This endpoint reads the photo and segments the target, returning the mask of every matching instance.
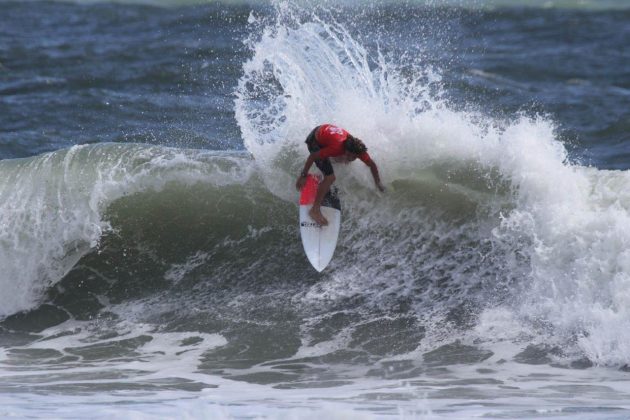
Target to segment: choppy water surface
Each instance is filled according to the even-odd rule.
[[[0,416],[72,418],[126,416],[341,418],[419,417],[582,418],[623,418],[628,417],[630,344],[630,206],[628,137],[630,100],[630,13],[623,2],[519,4],[504,1],[487,7],[388,3],[307,6],[290,3],[239,4],[0,2]],[[297,230],[294,179],[307,155],[302,141],[313,125],[337,122],[366,142],[389,191],[376,194],[368,171],[359,164],[336,167],[345,220],[334,261],[321,275],[313,270],[303,254]]]

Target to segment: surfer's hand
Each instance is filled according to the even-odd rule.
[[[300,191],[304,185],[306,181],[306,176],[304,176],[300,175],[297,180],[296,183],[296,187],[298,191]]]
[[[378,182],[376,185],[379,190],[379,191],[384,193],[386,190],[384,186],[383,186],[381,182]]]

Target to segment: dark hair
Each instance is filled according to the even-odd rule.
[[[351,153],[358,155],[367,152],[367,148],[363,142],[359,139],[351,135],[348,135],[344,145],[345,150]]]

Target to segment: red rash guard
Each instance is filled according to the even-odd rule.
[[[333,157],[341,156],[345,154],[344,143],[349,133],[345,130],[339,127],[329,124],[325,124],[320,126],[315,135],[317,143],[319,144],[321,148],[319,152],[321,160],[322,159]],[[365,152],[357,156],[357,157],[367,165],[372,161],[368,153]]]

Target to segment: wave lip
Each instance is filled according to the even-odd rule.
[[[103,233],[111,229],[109,222],[103,218],[104,212],[111,203],[124,196],[147,190],[159,190],[173,182],[188,184],[200,182],[222,185],[245,182],[251,174],[251,162],[241,153],[200,152],[133,145],[100,144],[79,146],[26,159],[0,161],[0,265],[4,268],[0,274],[0,317],[33,308],[39,303],[46,289],[60,280],[86,252],[97,246]]]
[[[617,328],[620,318],[630,322],[630,300],[624,291],[630,279],[626,253],[630,241],[627,172],[610,172],[584,167],[570,161],[564,144],[558,140],[556,124],[548,117],[518,114],[507,120],[498,120],[479,112],[458,110],[445,101],[440,71],[421,62],[403,63],[362,46],[343,25],[329,15],[282,4],[277,7],[278,18],[249,41],[253,57],[243,65],[244,74],[238,85],[235,112],[246,146],[265,171],[277,174],[267,187],[278,196],[285,197],[292,173],[297,173],[305,155],[302,139],[315,125],[325,122],[337,123],[364,140],[381,168],[382,177],[392,189],[403,185],[424,188],[431,183],[440,191],[455,192],[454,206],[462,210],[472,201],[473,212],[458,211],[459,224],[444,218],[447,200],[434,200],[435,208],[418,199],[415,208],[401,210],[400,203],[388,196],[391,220],[376,214],[386,206],[367,194],[372,185],[368,172],[358,164],[339,168],[338,184],[342,190],[352,191],[345,203],[353,214],[361,214],[360,228],[368,230],[373,226],[388,226],[386,230],[402,233],[392,243],[376,231],[368,239],[353,231],[359,261],[368,261],[374,251],[389,266],[409,267],[395,272],[394,280],[422,294],[418,279],[432,276],[417,267],[439,266],[445,278],[440,296],[454,283],[467,289],[447,304],[433,303],[431,315],[448,313],[457,300],[473,299],[477,315],[502,307],[512,312],[525,331],[547,337],[550,328],[554,339],[562,341],[567,353],[580,352],[599,364],[630,363],[630,342]],[[442,244],[453,240],[458,245],[435,253],[426,252],[431,232]],[[340,268],[336,278],[350,291],[353,276]],[[369,272],[372,279],[388,278],[385,270],[376,266]],[[441,217],[427,216],[442,206]],[[421,310],[427,311],[418,298],[412,298]],[[465,250],[457,248],[466,243],[472,244]]]
[[[397,59],[366,49],[341,23],[281,4],[278,20],[267,27],[252,14],[250,23],[262,31],[247,41],[252,53],[236,92],[235,114],[253,160],[241,156],[126,145],[82,146],[25,160],[0,162],[0,262],[6,269],[0,276],[0,317],[36,306],[49,286],[58,282],[81,256],[98,245],[104,232],[112,232],[107,208],[127,226],[122,197],[148,191],[163,191],[170,182],[178,185],[205,182],[222,187],[244,184],[255,172],[266,186],[262,194],[275,218],[277,209],[284,240],[294,233],[289,203],[295,203],[294,179],[305,156],[304,137],[318,122],[337,122],[366,141],[391,192],[383,198],[375,194],[368,171],[358,164],[340,167],[338,184],[344,195],[346,230],[329,275],[310,290],[301,283],[313,279],[298,266],[286,268],[287,243],[272,240],[260,223],[236,239],[228,234],[217,247],[223,259],[214,267],[214,249],[195,249],[164,272],[164,280],[187,286],[193,272],[201,284],[210,277],[242,300],[248,299],[231,281],[256,283],[256,287],[274,287],[273,280],[293,281],[302,311],[324,310],[361,295],[364,305],[357,312],[400,306],[429,322],[426,337],[438,337],[435,342],[455,337],[441,331],[451,320],[459,327],[491,318],[486,311],[507,310],[515,319],[506,325],[521,325],[525,335],[550,334],[567,348],[580,351],[598,364],[619,364],[630,357],[629,341],[617,329],[618,322],[630,319],[626,290],[630,271],[627,266],[628,222],[627,173],[599,171],[571,163],[550,118],[518,115],[509,120],[497,120],[477,112],[456,110],[443,100],[440,72],[415,62],[403,69]],[[248,202],[235,200],[222,208],[237,214],[241,207],[260,210],[258,195]],[[132,213],[146,201],[159,204],[163,196],[147,194],[131,202]],[[218,188],[216,207],[232,200],[229,190]],[[508,336],[477,329],[480,341]],[[158,235],[149,244],[168,249],[169,243]],[[249,212],[237,224],[250,223]]]

